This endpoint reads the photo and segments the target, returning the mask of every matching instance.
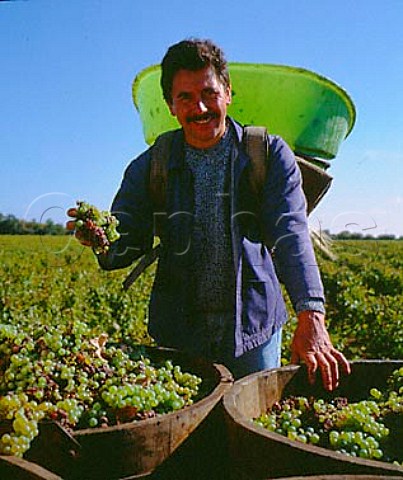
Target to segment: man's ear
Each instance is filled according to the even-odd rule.
[[[167,102],[167,105],[171,114],[171,115],[176,116],[176,110],[172,102]]]

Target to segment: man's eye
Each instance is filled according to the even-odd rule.
[[[189,101],[191,97],[190,95],[186,93],[183,93],[179,95],[178,98],[181,101]]]

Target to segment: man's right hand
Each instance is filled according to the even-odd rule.
[[[74,220],[70,220],[66,222],[66,229],[70,231],[75,231],[75,236],[80,243],[84,246],[90,247],[92,246],[91,242],[90,242],[84,238],[81,232],[77,230],[76,225],[77,209],[74,207],[67,210],[67,215],[72,218],[74,218]]]

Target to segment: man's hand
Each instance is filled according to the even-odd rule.
[[[78,230],[76,228],[76,221],[74,220],[70,220],[66,222],[66,229],[70,231],[75,231],[75,236],[80,243],[85,246],[91,247],[92,243],[84,238],[83,237],[82,233]],[[67,211],[67,215],[72,218],[76,219],[77,215],[77,209],[73,207],[68,210]]]
[[[325,325],[324,314],[314,311],[302,311],[298,316],[298,325],[295,331],[291,347],[291,363],[296,364],[302,361],[306,364],[310,383],[314,383],[316,371],[319,367],[325,389],[331,391],[335,389],[339,383],[340,373],[339,366],[347,374],[351,372],[349,363],[343,355],[343,354],[334,348],[331,341]]]

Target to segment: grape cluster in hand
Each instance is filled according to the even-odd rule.
[[[403,467],[403,454],[399,446],[402,440],[403,408],[403,367],[394,371],[388,380],[388,386],[383,393],[375,388],[371,389],[367,398],[351,404],[346,397],[337,397],[330,401],[300,396],[291,396],[277,402],[266,412],[253,421],[269,430],[305,444],[311,444],[331,449],[353,457],[378,460],[394,463]]]
[[[76,217],[75,226],[82,239],[90,243],[96,254],[101,254],[106,253],[113,242],[119,239],[120,235],[117,230],[118,220],[110,212],[98,210],[95,206],[83,201],[77,201]]]

